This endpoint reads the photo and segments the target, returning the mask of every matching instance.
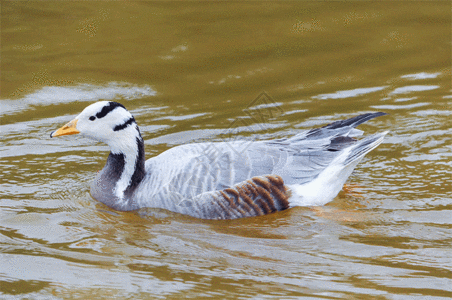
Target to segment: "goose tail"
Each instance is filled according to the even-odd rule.
[[[358,141],[352,146],[342,150],[342,153],[332,161],[330,165],[321,172],[314,180],[302,185],[294,184],[288,186],[293,193],[293,196],[290,200],[290,207],[297,206],[302,206],[323,205],[334,199],[340,191],[348,178],[352,173],[354,169],[364,156],[381,144],[385,136],[389,131],[375,134]]]
[[[367,137],[363,139],[358,141],[354,146],[349,148],[349,152],[343,163],[346,166],[356,161],[361,159],[368,153],[374,149],[381,144],[384,138],[389,131],[383,131],[385,132],[378,133]]]

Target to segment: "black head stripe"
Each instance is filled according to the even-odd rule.
[[[116,131],[122,130],[125,129],[125,128],[133,123],[135,123],[135,121],[134,117],[132,117],[127,120],[127,121],[120,125],[115,126],[113,130]]]
[[[101,118],[105,117],[105,116],[116,108],[119,107],[125,108],[122,104],[115,102],[110,102],[105,106],[103,107],[101,111],[96,114],[96,117],[100,119]]]

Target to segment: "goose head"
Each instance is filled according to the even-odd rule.
[[[135,148],[136,139],[142,140],[138,127],[132,114],[120,103],[108,101],[101,101],[90,105],[71,121],[57,130],[51,133],[50,137],[56,137],[65,135],[80,134],[86,137],[105,143],[110,146],[112,154],[125,153]]]
[[[94,198],[118,210],[129,210],[137,208],[131,196],[145,175],[144,143],[137,125],[133,116],[125,108],[122,104],[116,102],[106,101],[101,101],[90,105],[71,121],[62,127],[50,134],[50,137],[55,137],[76,134],[80,134],[86,137],[105,143],[109,146],[111,151],[104,168],[97,174],[96,178],[91,187],[91,193]]]

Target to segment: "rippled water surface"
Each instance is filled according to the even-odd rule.
[[[452,179],[451,6],[449,2],[291,2],[265,3],[43,2],[2,1],[1,8],[1,64],[0,159],[0,290],[2,299],[200,298],[205,297],[253,299],[273,298],[368,299],[449,299],[452,295]],[[163,211],[115,212],[89,197],[89,184],[103,165],[109,150],[106,146],[75,135],[51,140],[48,134],[76,116],[84,107],[98,100],[120,101],[134,114],[146,143],[146,156],[151,157],[180,144],[202,141],[254,140],[286,137],[302,130],[373,110],[390,113],[360,126],[367,134],[391,130],[384,143],[366,156],[337,198],[326,206],[297,208],[267,216],[229,221],[205,221]]]

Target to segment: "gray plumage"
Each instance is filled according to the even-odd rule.
[[[200,218],[213,219],[230,219],[267,214],[294,206],[323,204],[332,200],[337,194],[355,166],[363,156],[381,143],[386,132],[373,135],[360,140],[354,138],[362,132],[354,128],[358,125],[385,113],[368,113],[346,120],[334,122],[323,127],[301,132],[292,137],[275,140],[250,142],[245,147],[242,141],[188,144],[175,147],[145,161],[143,141],[133,118],[122,105],[110,104],[115,102],[99,102],[87,108],[78,117],[78,125],[98,111],[102,111],[101,115],[109,126],[117,129],[110,138],[104,137],[102,141],[107,142],[113,150],[110,154],[105,167],[97,176],[91,187],[92,197],[117,210],[133,210],[145,207],[162,208]],[[94,137],[95,133],[88,132],[87,136]],[[103,118],[98,118],[99,127]],[[91,122],[91,128],[97,123]]]

